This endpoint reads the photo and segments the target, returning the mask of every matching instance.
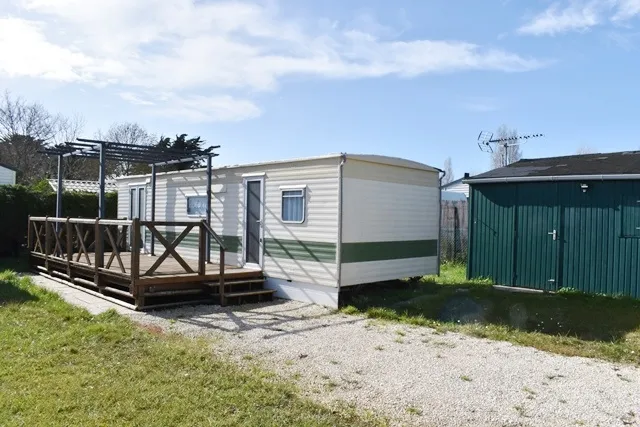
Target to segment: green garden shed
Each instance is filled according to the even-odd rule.
[[[472,278],[487,277],[502,285],[552,291],[562,288],[572,288],[583,292],[640,298],[640,151],[634,151],[521,160],[508,166],[464,179],[470,185],[468,277]]]

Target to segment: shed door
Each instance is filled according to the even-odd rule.
[[[519,186],[517,196],[516,235],[514,281],[515,286],[554,291],[559,288],[558,277],[561,236],[559,227],[560,223],[558,192],[558,187],[556,183],[541,184],[533,186]]]

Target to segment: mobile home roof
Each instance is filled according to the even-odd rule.
[[[214,167],[217,171],[221,170],[243,168],[266,166],[291,163],[299,163],[325,159],[338,158],[344,156],[348,159],[352,159],[367,162],[420,170],[435,172],[439,172],[440,169],[421,163],[401,158],[377,155],[355,154],[329,154],[329,155],[273,161],[260,162],[243,164],[229,165]],[[205,168],[199,168],[180,171],[162,172],[157,175],[165,175],[191,173],[205,170]],[[124,176],[115,179],[124,179],[148,176],[146,175]]]

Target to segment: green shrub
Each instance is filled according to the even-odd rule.
[[[41,191],[20,185],[13,186],[0,186],[0,256],[18,255],[20,249],[26,242],[28,216],[54,216],[56,212],[56,193]],[[98,195],[93,193],[65,192],[63,196],[63,216],[73,217],[96,218],[98,210]],[[106,218],[117,218],[117,193],[106,193]]]

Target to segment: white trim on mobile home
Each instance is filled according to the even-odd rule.
[[[349,286],[436,273],[438,265],[439,170],[421,163],[385,156],[338,154],[320,157],[219,167],[213,169],[211,226],[223,239],[227,248],[225,263],[262,269],[267,280],[266,287],[276,290],[277,297],[306,301],[333,307],[337,306],[341,289]],[[160,221],[177,221],[194,219],[187,212],[188,197],[206,195],[206,169],[157,173],[155,220]],[[129,217],[131,212],[129,203],[131,186],[148,186],[149,176],[118,177],[118,217]],[[186,257],[197,257],[197,235],[188,236],[177,250]],[[147,210],[139,215],[149,218],[150,192],[147,188],[145,193]],[[170,236],[181,230],[164,229],[164,233]],[[212,262],[218,260],[218,254],[211,249]]]

